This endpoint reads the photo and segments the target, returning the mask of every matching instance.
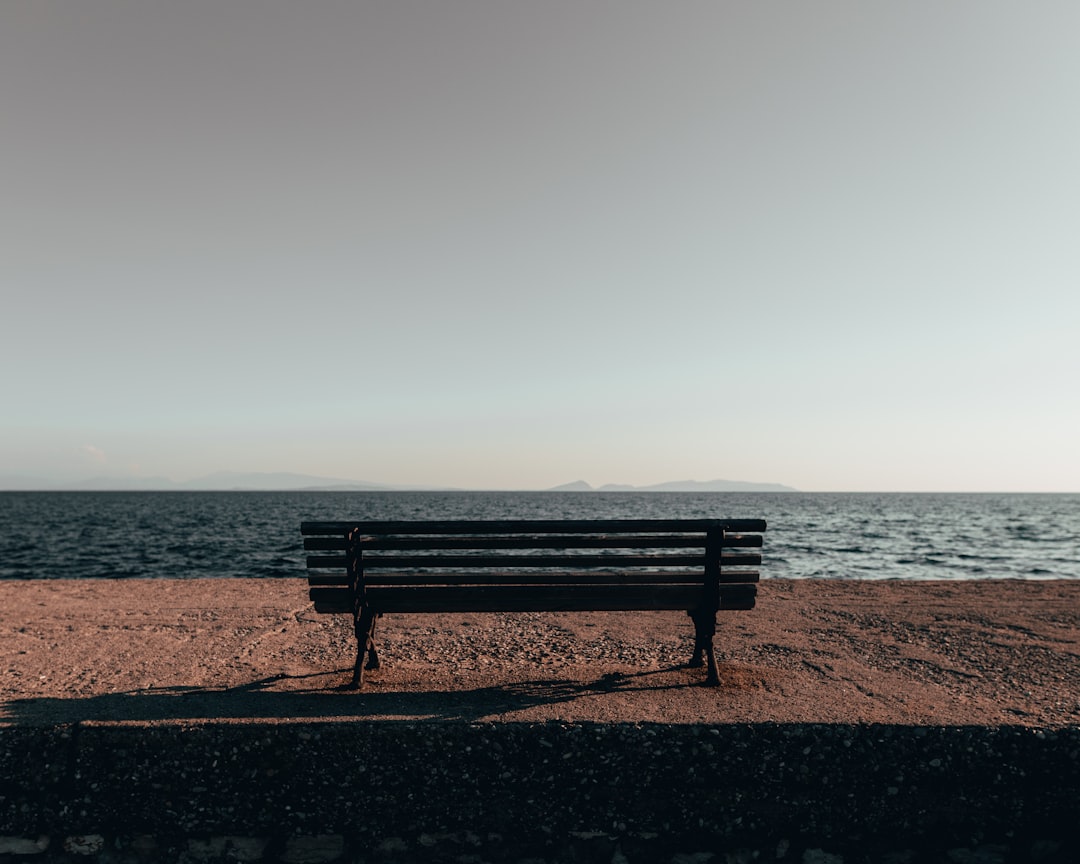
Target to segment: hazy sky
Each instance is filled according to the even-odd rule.
[[[215,471],[291,471],[385,482],[507,488],[545,487],[577,479],[644,484],[680,478],[776,481],[809,490],[1080,490],[1080,3],[1063,2],[507,2],[5,1],[0,7],[0,472],[63,478],[134,473],[184,479]]]

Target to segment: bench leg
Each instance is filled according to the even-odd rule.
[[[380,669],[380,664],[375,642],[374,637],[377,619],[382,616],[377,615],[372,618],[368,638],[368,661],[365,668],[369,670]]]
[[[370,658],[367,668],[378,668],[378,658],[374,646],[373,636],[376,615],[368,609],[364,609],[355,624],[355,631],[357,642],[357,653],[352,680],[348,684],[348,689],[360,689],[363,683],[364,661],[364,654],[370,651]]]
[[[695,623],[695,643],[693,653],[688,665],[693,668],[699,668],[707,663],[707,670],[706,685],[719,685],[718,669],[714,649],[714,638],[716,631],[715,612],[700,610],[694,610],[689,613]]]

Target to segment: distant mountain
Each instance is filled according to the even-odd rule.
[[[67,484],[54,484],[55,488],[66,490],[107,491],[152,491],[179,488],[176,483],[168,478],[157,476],[151,477],[118,475],[116,476],[102,476],[90,478],[86,480]]]
[[[165,477],[147,477],[116,475],[100,476],[69,484],[53,484],[54,488],[77,490],[122,491],[131,490],[164,491],[229,491],[240,490],[263,491],[288,490],[351,483],[346,481],[292,473],[254,473],[218,472],[188,481],[177,482]],[[386,488],[373,485],[363,488]]]
[[[387,484],[284,472],[256,473],[218,472],[180,484],[180,488],[214,491],[248,490],[257,491],[449,491],[449,487],[423,485]]]
[[[733,481],[718,479],[710,481],[696,481],[692,480],[672,481],[646,486],[635,486],[623,484],[608,484],[595,488],[584,481],[577,481],[552,488],[547,491],[593,491],[608,492],[613,491],[686,492],[795,492],[795,488],[776,483]]]
[[[174,482],[165,477],[102,476],[79,480],[58,481],[23,475],[0,475],[0,491],[125,491],[169,489],[178,488]]]
[[[54,485],[41,478],[27,475],[11,474],[0,475],[0,490],[16,491],[45,489],[50,488]]]
[[[792,487],[777,483],[736,481],[718,479],[710,481],[674,481],[642,487],[643,491],[715,492],[765,491],[784,492],[798,491]]]
[[[555,491],[559,492],[576,491],[593,491],[593,486],[582,480],[579,480],[557,486],[545,491]]]
[[[333,489],[347,491],[380,491],[395,488],[387,485],[367,482],[286,472],[273,472],[269,473],[253,472],[244,473],[223,471],[217,472],[176,485],[176,488],[196,490],[215,491],[249,490],[254,491],[279,491],[308,490],[319,491]]]
[[[76,481],[50,481],[42,478],[19,475],[0,475],[0,490],[17,491],[47,490],[70,491],[384,491],[433,490],[440,487],[383,484],[286,472],[217,472],[198,478],[181,482],[158,476],[148,477],[125,475],[104,475]]]
[[[286,472],[217,472],[196,479],[180,482],[158,476],[103,475],[81,480],[58,481],[25,475],[0,475],[0,490],[13,491],[53,490],[61,491],[355,491],[456,491],[452,487],[388,484]],[[595,488],[585,481],[577,480],[544,491],[572,492],[655,491],[690,492],[737,492],[798,491],[782,484],[720,480],[704,481],[675,481],[645,486],[635,486],[623,484],[608,484]]]

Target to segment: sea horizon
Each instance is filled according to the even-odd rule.
[[[1080,493],[753,492],[572,492],[493,490],[421,491],[75,490],[0,491],[0,579],[107,578],[301,577],[306,569],[299,526],[305,520],[549,519],[762,518],[767,521],[762,578],[892,579],[1080,579]]]

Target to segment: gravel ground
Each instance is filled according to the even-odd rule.
[[[305,580],[201,580],[50,580],[0,583],[0,658],[0,724],[39,726],[69,723],[271,722],[313,718],[483,722],[864,723],[1062,727],[1080,725],[1080,581],[901,582],[765,581],[753,611],[721,614],[718,639],[721,685],[702,687],[703,671],[683,667],[693,645],[693,624],[681,613],[537,613],[386,616],[378,627],[383,667],[368,674],[363,692],[338,690],[348,679],[355,648],[348,617],[316,615],[307,600]]]

